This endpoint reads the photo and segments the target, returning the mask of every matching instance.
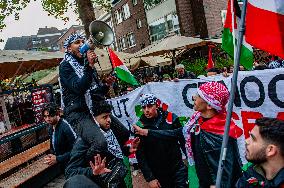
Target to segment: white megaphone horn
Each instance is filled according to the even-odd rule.
[[[112,44],[114,40],[114,33],[110,26],[106,23],[102,21],[97,20],[93,20],[89,26],[90,37],[80,48],[80,53],[82,54],[86,53],[89,49],[93,48],[93,46],[108,46]]]

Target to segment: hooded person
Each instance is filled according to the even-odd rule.
[[[165,140],[153,137],[141,137],[141,141],[136,154],[137,160],[142,172],[145,179],[148,183],[149,187],[153,188],[156,187],[170,188],[177,187],[183,188],[188,187],[187,180],[187,170],[182,160],[181,148],[181,144],[184,145],[184,140]],[[160,101],[152,94],[145,94],[140,97],[140,104],[142,107],[143,113],[139,120],[139,123],[143,129],[156,130],[172,130],[182,127],[177,115],[167,111],[163,111],[159,106]]]
[[[194,110],[196,111],[184,127],[173,131],[169,131],[143,130],[136,126],[135,127],[137,134],[149,137],[156,137],[164,139],[184,138],[185,142],[186,152],[189,164],[191,165],[195,164],[197,176],[199,180],[200,187],[205,188],[215,185],[222,142],[225,128],[226,116],[226,104],[228,103],[229,95],[229,91],[223,84],[216,82],[208,82],[203,84],[198,88],[196,96],[193,97],[194,103]],[[230,136],[227,151],[227,155],[224,164],[224,170],[222,178],[222,183],[221,187],[233,187],[241,173],[241,163],[236,138],[242,135],[242,130],[231,120],[229,135]]]

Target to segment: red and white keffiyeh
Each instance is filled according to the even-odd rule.
[[[209,82],[202,84],[197,91],[199,96],[203,99],[211,106],[215,109],[220,112],[226,110],[226,104],[228,103],[229,97],[229,92],[227,88],[222,84],[218,82]]]

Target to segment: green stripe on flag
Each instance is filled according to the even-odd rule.
[[[191,166],[189,164],[188,169],[188,174],[189,188],[198,188],[199,186],[199,180],[196,173],[195,165]]]
[[[135,85],[139,85],[139,84],[132,74],[130,72],[126,71],[125,70],[118,67],[117,67],[114,69],[119,79],[120,79],[130,84]]]
[[[232,57],[234,57],[234,51],[233,38],[232,33],[231,33],[229,28],[224,28],[223,32],[222,41],[222,49],[223,49]],[[253,66],[253,52],[249,49],[242,45],[241,51],[240,64],[246,68],[244,69],[251,70]]]
[[[126,187],[127,188],[133,188],[132,180],[132,176],[130,166],[129,159],[128,157],[124,157],[123,161],[126,166],[128,170],[127,174],[124,179]]]

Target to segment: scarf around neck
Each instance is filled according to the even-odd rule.
[[[224,135],[226,119],[226,112],[222,113],[220,113],[209,119],[205,121],[204,120],[201,116],[201,112],[195,112],[190,119],[185,125],[183,128],[183,135],[185,139],[185,146],[188,159],[188,163],[191,167],[195,164],[193,156],[191,140],[191,133],[193,133],[195,127],[200,126],[200,130],[201,129],[207,132],[214,133],[212,134]],[[239,128],[231,119],[229,134],[229,136],[235,139],[241,136],[243,132],[241,128]]]
[[[107,130],[103,130],[100,126],[98,122],[97,122],[95,118],[93,118],[95,122],[99,127],[107,142],[107,147],[109,152],[113,155],[118,158],[123,159],[123,154],[117,139],[114,134],[112,130],[111,129]]]
[[[84,65],[81,65],[78,61],[71,53],[67,52],[65,52],[64,60],[61,62],[65,61],[69,63],[71,65],[75,72],[77,76],[81,79],[83,77],[84,73]],[[90,112],[91,112],[92,104],[92,102],[90,92],[91,90],[96,88],[97,86],[94,80],[94,78],[90,87],[86,92],[84,96],[85,96],[85,100]],[[62,107],[64,107],[63,99],[62,94],[62,89],[60,81],[60,79],[59,78],[59,83],[61,90],[60,88],[61,96],[61,104],[63,104]]]

